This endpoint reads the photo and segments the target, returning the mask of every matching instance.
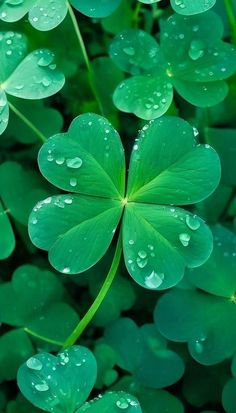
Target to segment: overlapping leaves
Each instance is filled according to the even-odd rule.
[[[179,380],[182,376],[184,372],[184,364],[181,358],[173,351],[168,349],[166,340],[159,334],[154,324],[146,324],[139,328],[132,319],[126,318],[121,318],[105,328],[105,340],[114,350],[117,357],[117,362],[118,366],[127,371],[132,375],[133,382],[144,387],[155,388],[162,388],[171,385]]]
[[[115,37],[110,47],[110,56],[119,67],[133,76],[120,83],[114,92],[113,99],[117,108],[125,112],[130,112],[143,119],[153,119],[159,117],[168,110],[173,98],[173,88],[186,100],[195,106],[204,107],[213,106],[224,99],[228,90],[225,80],[235,72],[236,66],[236,51],[231,45],[222,41],[223,27],[221,20],[215,13],[210,11],[199,15],[186,17],[176,14],[161,23],[160,46],[153,37],[141,30],[133,29],[122,32]]]
[[[69,5],[67,0],[49,0],[51,1],[43,0],[3,0],[0,4],[0,19],[6,22],[15,22],[21,19],[28,13],[28,17],[29,21],[34,28],[41,31],[46,31],[51,30],[58,26],[65,18],[67,14]],[[86,2],[82,0],[72,0],[71,3],[76,9],[87,16],[99,18],[108,16],[114,12],[120,4],[121,0],[86,0]]]
[[[9,117],[9,107],[7,99],[7,95],[9,95],[25,99],[40,99],[48,97],[58,92],[63,86],[65,81],[64,76],[56,67],[54,60],[54,55],[49,49],[39,49],[32,52],[25,57],[27,50],[27,40],[25,36],[20,33],[9,31],[7,32],[0,32],[0,59],[1,63],[0,74],[0,134],[3,133],[7,126]]]
[[[236,237],[232,232],[219,225],[213,228],[214,238],[214,250],[212,255],[208,261],[200,268],[189,271],[188,276],[190,283],[190,288],[173,290],[162,297],[157,304],[155,312],[155,318],[159,331],[168,339],[179,342],[187,342],[189,350],[193,358],[199,362],[206,365],[212,365],[220,362],[233,355],[236,349],[236,335],[233,327],[236,314],[235,298],[236,284],[235,278],[236,260]]]
[[[130,163],[127,193],[125,197],[125,165],[124,154],[119,135],[105,118],[91,113],[80,116],[73,121],[67,134],[58,134],[51,138],[41,149],[39,155],[39,164],[42,174],[53,184],[59,188],[70,193],[51,197],[39,202],[35,207],[29,218],[29,233],[34,244],[40,248],[49,251],[49,260],[56,269],[64,273],[73,274],[81,273],[99,261],[109,247],[124,210],[122,221],[123,250],[127,269],[136,282],[149,289],[163,289],[173,286],[182,278],[185,267],[197,267],[207,260],[212,250],[212,239],[211,232],[202,220],[189,212],[171,205],[184,205],[197,202],[207,197],[215,188],[219,181],[220,169],[218,156],[210,147],[196,144],[193,129],[188,123],[178,118],[165,118],[151,122],[142,129],[134,145]]]
[[[26,363],[21,366],[18,372],[18,384],[23,395],[36,406],[48,412],[62,413],[66,412],[71,413],[75,412],[80,413],[85,412],[88,410],[92,413],[98,412],[103,413],[108,411],[111,413],[124,409],[128,413],[141,413],[141,408],[136,398],[124,392],[108,392],[86,403],[86,401],[96,381],[97,369],[96,361],[93,355],[87,348],[79,346],[73,346],[68,349],[60,352],[57,357],[47,353],[40,353],[28,359]]]

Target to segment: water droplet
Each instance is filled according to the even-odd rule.
[[[70,168],[77,169],[81,167],[83,162],[82,161],[79,157],[74,157],[76,158],[68,159],[66,161],[66,165]]]
[[[70,184],[73,188],[74,187],[77,185],[77,179],[75,178],[71,178],[70,180]]]
[[[189,244],[189,240],[190,242],[191,236],[189,234],[185,233],[182,233],[179,235],[179,239],[181,243],[184,247],[187,247]]]
[[[127,409],[129,406],[129,404],[125,398],[121,398],[116,402],[116,406],[121,409]]]
[[[50,52],[46,52],[41,50],[39,53],[42,55],[39,59],[37,63],[40,66],[45,67],[52,63],[54,56],[54,54]]]
[[[130,56],[134,56],[135,54],[135,49],[132,47],[127,47],[123,48],[124,53]]]
[[[37,218],[33,217],[35,218],[32,218],[31,222],[33,225],[37,224],[38,221]]]
[[[200,226],[201,225],[199,220],[197,216],[196,215],[192,216],[191,215],[187,215],[186,219],[186,223],[188,227],[192,230],[197,230]]]
[[[63,267],[62,273],[68,274],[70,272],[70,268],[69,267],[65,267],[64,269]]]
[[[164,278],[164,274],[162,273],[159,274],[154,271],[152,271],[150,275],[145,278],[145,285],[149,288],[154,289],[159,287],[163,282]]]
[[[72,198],[67,198],[63,201],[67,204],[72,204],[73,201]]]
[[[54,158],[50,153],[47,157],[47,160],[50,161],[50,162],[54,160]]]
[[[37,384],[35,385],[35,389],[39,391],[45,391],[49,390],[49,385],[48,387],[47,383],[43,383],[41,384]]]
[[[32,358],[29,358],[26,362],[27,367],[33,370],[38,370],[38,371],[42,369],[43,365],[42,365],[41,361],[34,357],[30,357]]]
[[[131,239],[127,242],[131,245],[135,244],[134,243],[134,240]]]
[[[60,157],[56,159],[56,163],[59,165],[62,165],[64,163],[65,159],[64,157]]]
[[[146,251],[142,250],[141,249],[138,253],[138,256],[143,259],[147,257],[147,255]]]
[[[143,268],[147,265],[148,261],[148,259],[141,259],[139,256],[136,260],[137,264],[139,268]]]
[[[190,45],[190,48],[188,53],[190,58],[193,60],[197,60],[202,57],[203,57],[204,53],[204,43],[201,41],[197,40],[193,40]]]

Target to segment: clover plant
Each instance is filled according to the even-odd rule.
[[[236,105],[236,2],[231,0],[0,0],[0,328],[0,413],[236,413],[236,192]]]

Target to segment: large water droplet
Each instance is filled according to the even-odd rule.
[[[49,387],[47,383],[43,383],[41,384],[37,384],[35,385],[35,389],[41,392],[41,391],[43,392],[49,390]]]
[[[163,282],[164,278],[164,274],[162,273],[159,274],[154,271],[152,271],[150,275],[145,278],[145,285],[149,288],[154,289],[159,287]]]
[[[82,160],[78,157],[74,157],[76,158],[68,159],[67,158],[66,163],[69,168],[77,169],[81,167],[82,165]]]
[[[201,225],[199,220],[197,216],[196,215],[192,216],[191,215],[187,215],[186,219],[186,223],[188,227],[192,230],[197,230],[200,226]]]
[[[203,57],[204,53],[204,43],[201,41],[197,40],[193,40],[190,45],[190,48],[188,53],[190,58],[193,60],[197,60],[202,57]]]
[[[189,240],[190,242],[191,236],[189,234],[185,233],[181,233],[180,235],[179,233],[179,239],[182,245],[186,247],[189,245]]]
[[[34,357],[30,357],[32,358],[29,358],[26,362],[27,367],[33,370],[38,370],[38,371],[42,369],[43,365],[42,365],[41,361]]]
[[[124,410],[128,408],[129,406],[129,404],[125,398],[121,398],[116,402],[116,406],[121,409],[125,409]]]
[[[147,257],[147,255],[146,251],[142,250],[141,249],[138,253],[138,256],[143,259]]]
[[[127,47],[123,48],[124,53],[130,56],[134,56],[135,54],[135,49],[132,47]]]

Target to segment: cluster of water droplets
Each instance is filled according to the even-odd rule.
[[[120,397],[119,400],[116,401],[116,405],[119,409],[124,410],[128,409],[130,406],[133,407],[137,407],[138,405],[137,401],[133,400],[128,397]]]
[[[11,31],[6,31],[8,32],[0,32],[0,44],[2,52],[0,53],[5,53],[5,56],[8,60],[12,57],[17,60],[17,58],[23,57],[25,53],[26,49],[26,43],[24,39],[22,34]],[[2,54],[1,58],[5,57]],[[11,68],[14,70],[15,68],[16,67]]]
[[[83,163],[82,159],[78,156],[66,158],[65,156],[61,155],[54,155],[53,150],[54,149],[49,149],[48,151],[47,158],[46,158],[48,162],[54,162],[59,166],[65,165],[69,170],[75,170],[75,171],[82,167]],[[71,187],[76,187],[78,182],[77,183],[77,178],[73,176],[71,176],[69,180],[69,183]]]
[[[7,103],[7,99],[5,94],[0,88],[0,127],[2,123],[6,125],[8,121],[8,114]],[[5,126],[4,127],[5,129]]]
[[[175,7],[176,5],[180,10],[184,10],[186,7],[186,1],[184,0],[174,0]],[[204,3],[203,5],[202,3],[203,9],[202,11],[207,10],[208,10],[211,5],[210,0],[205,0]]]
[[[29,15],[29,20],[31,24],[37,28],[38,27],[46,27],[47,29],[52,28],[59,24],[63,19],[65,17],[66,11],[66,5],[61,2],[57,2],[56,0],[49,0],[46,8],[41,6],[40,3],[36,2],[32,9],[30,10]]]

